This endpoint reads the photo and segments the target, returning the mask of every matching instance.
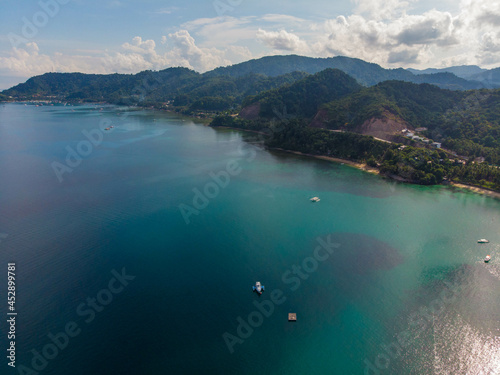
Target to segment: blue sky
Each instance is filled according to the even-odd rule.
[[[185,66],[201,72],[223,65],[227,65],[273,54],[296,54],[317,57],[342,55],[359,58],[388,67],[410,67],[419,68],[474,64],[489,68],[500,66],[500,2],[487,0],[440,1],[418,0],[319,0],[312,3],[276,0],[197,0],[188,2],[148,0],[50,0],[24,1],[2,0],[0,4],[0,89],[5,89],[30,77],[47,72],[132,73],[147,69],[159,70],[172,66]]]

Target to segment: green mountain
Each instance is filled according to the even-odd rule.
[[[401,68],[395,69],[385,69],[378,65],[373,63],[369,63],[359,59],[341,56],[326,58],[315,58],[293,55],[288,55],[284,56],[269,56],[226,67],[217,68],[212,71],[204,74],[211,76],[225,76],[236,77],[245,75],[251,72],[274,76],[284,74],[295,71],[300,71],[313,74],[329,68],[339,69],[356,79],[359,83],[365,86],[371,86],[384,81],[391,80],[397,80],[416,83],[431,83],[444,88],[464,90],[471,89],[476,89],[484,87],[480,82],[470,81],[457,77],[451,73],[437,72],[440,74],[426,74],[416,75],[409,71]]]
[[[136,74],[115,74],[105,75],[74,73],[49,73],[31,78],[27,82],[3,91],[3,95],[10,96],[17,100],[55,97],[64,100],[103,101],[119,104],[157,105],[166,102],[175,107],[183,107],[187,112],[205,110],[224,110],[240,104],[246,96],[255,95],[263,91],[279,87],[327,69],[338,69],[356,79],[361,85],[370,86],[389,80],[396,80],[417,83],[430,83],[440,87],[455,90],[474,89],[494,84],[500,87],[500,72],[488,71],[489,75],[483,76],[486,72],[474,76],[477,81],[466,80],[448,72],[415,75],[409,71],[402,69],[385,69],[376,64],[366,62],[362,60],[347,57],[317,58],[290,55],[288,56],[271,56],[249,61],[231,66],[218,68],[203,74],[184,68],[171,68],[159,71],[146,71]]]
[[[362,87],[354,85],[338,70],[326,70],[287,86],[265,92],[245,100],[239,117],[217,116],[211,126],[228,126],[260,131],[271,135],[266,145],[312,154],[345,158],[378,167],[382,173],[402,180],[423,184],[437,184],[445,179],[500,190],[500,170],[485,163],[499,165],[500,159],[500,90],[487,90],[455,91],[442,89],[430,84],[417,84],[399,81],[387,81],[371,87]],[[404,136],[403,129],[418,129],[419,140]],[[440,142],[443,149],[432,147],[431,142]],[[282,108],[286,108],[285,116],[281,115]],[[375,136],[385,140],[377,140],[370,136]],[[251,108],[258,108],[252,112],[248,115]]]
[[[444,68],[430,68],[422,70],[414,69],[410,68],[406,69],[416,75],[425,74],[447,73],[446,72],[455,74],[458,77],[466,79],[470,79],[473,76],[481,73],[487,71],[486,69],[483,69],[478,66],[474,65],[464,65],[460,66],[455,66]]]
[[[240,103],[245,97],[293,82],[306,76],[306,73],[296,72],[274,77],[269,77],[253,73],[240,77],[213,77],[202,75],[186,68],[170,68],[160,71],[146,71],[131,75],[120,74],[100,75],[76,73],[49,73],[31,78],[26,82],[4,91],[3,94],[18,100],[33,99],[56,98],[61,100],[104,101],[111,103],[128,105],[139,104],[145,106],[160,106],[170,101],[174,106],[186,108],[190,110],[224,110]]]
[[[271,118],[276,116],[276,112],[285,112],[289,116],[311,118],[318,112],[319,105],[345,96],[351,93],[361,90],[362,86],[353,78],[341,71],[336,69],[326,69],[316,74],[308,76],[289,85],[286,85],[279,88],[264,92],[255,96],[249,97],[243,102],[244,108],[241,114],[244,117],[253,118],[251,117]],[[251,110],[255,108],[257,112]]]

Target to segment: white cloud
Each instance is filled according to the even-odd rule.
[[[410,3],[408,1],[394,0],[351,0],[356,6],[354,10],[354,14],[362,15],[367,18],[375,20],[382,20],[393,19],[405,14],[406,11]]]
[[[258,29],[259,28],[251,23],[255,22],[255,17],[246,17],[238,18],[227,16],[224,17],[208,18],[203,18],[184,23],[180,26],[202,40],[204,46],[217,47],[226,46],[244,43],[253,39]]]
[[[340,55],[359,58],[388,67],[411,66],[419,68],[469,64],[479,64],[485,67],[494,67],[500,65],[500,1],[478,0],[466,0],[454,5],[454,13],[434,9],[411,14],[415,7],[431,1],[417,0],[352,0],[355,6],[353,12],[320,22],[285,14],[266,14],[262,16],[200,18],[186,22],[155,40],[137,36],[114,49],[104,51],[90,46],[85,50],[77,46],[69,52],[47,53],[43,43],[29,43],[0,53],[0,76],[28,77],[52,71],[67,72],[78,71],[90,73],[133,73],[147,69],[158,70],[174,66],[184,66],[202,72],[223,65],[231,64],[266,55],[286,52],[321,57]],[[175,8],[163,8],[155,12],[166,15]],[[119,5],[118,1],[110,0],[109,4]],[[9,41],[0,36],[0,42]]]
[[[33,42],[25,44],[24,48],[12,48],[7,57],[0,57],[0,74],[21,77],[29,77],[42,74],[49,72],[63,72],[90,71],[98,73],[103,73],[104,71],[94,64],[94,59],[88,56],[80,55],[66,56],[60,53],[56,53],[51,56],[41,53],[37,44]]]
[[[284,30],[280,30],[279,32],[268,32],[264,30],[259,29],[256,35],[258,39],[265,43],[268,46],[273,48],[277,50],[282,50],[294,52],[300,52],[298,51],[306,52],[308,49],[307,44],[303,41],[296,35],[288,32]]]
[[[449,45],[458,44],[459,42],[454,34],[454,30],[453,19],[450,13],[442,12],[434,10],[417,16],[404,16],[400,21],[402,27],[396,36],[397,43],[405,44],[409,46],[430,44],[443,45]]]
[[[307,22],[307,20],[293,16],[289,15],[281,14],[267,14],[261,17],[260,16],[260,20],[277,24],[279,23],[283,23],[289,26],[290,24]]]

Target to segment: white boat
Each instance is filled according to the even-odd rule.
[[[254,287],[253,285],[253,291],[257,292],[259,295],[262,294],[262,293],[265,289],[263,285],[262,285],[258,280],[255,285]]]
[[[319,202],[320,200],[320,198],[316,197],[314,197],[310,199],[312,202]]]
[[[486,239],[481,239],[476,242],[480,243],[488,243],[490,242]]]
[[[490,255],[487,255],[484,260],[485,263],[488,263],[490,261],[491,257]]]

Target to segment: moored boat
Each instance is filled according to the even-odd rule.
[[[481,243],[488,243],[490,242],[486,239],[480,239],[476,242]]]
[[[488,263],[490,261],[491,257],[490,255],[487,255],[484,260],[485,263]]]
[[[262,285],[258,280],[255,285],[254,287],[253,285],[253,291],[257,292],[259,295],[262,294],[262,293],[265,289],[263,285]]]
[[[320,198],[318,197],[314,197],[310,199],[312,202],[319,202],[320,200]]]

